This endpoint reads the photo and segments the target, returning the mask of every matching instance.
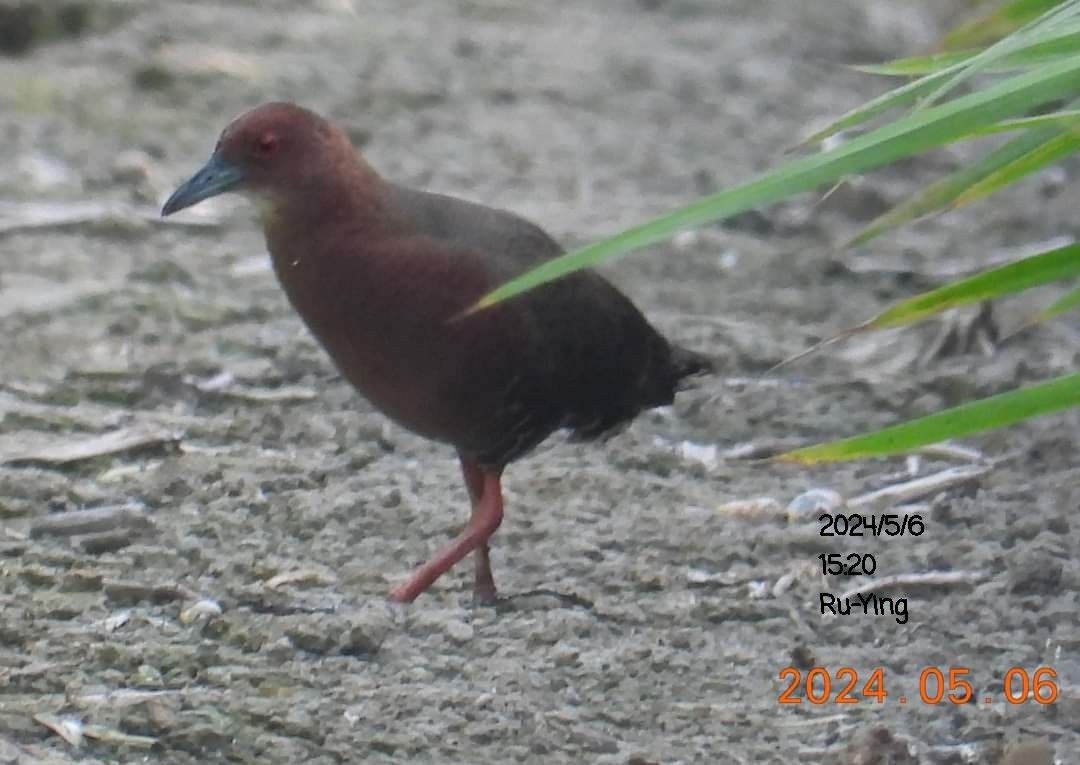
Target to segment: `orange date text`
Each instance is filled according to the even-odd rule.
[[[780,669],[779,680],[787,685],[777,698],[779,704],[797,704],[808,703],[814,705],[835,704],[884,703],[888,697],[901,704],[917,701],[927,705],[980,703],[988,705],[1000,700],[1013,705],[1032,703],[1047,705],[1056,702],[1059,693],[1056,671],[1050,667],[1038,667],[1030,670],[1020,667],[1012,667],[1005,672],[998,693],[977,697],[970,668],[928,666],[921,671],[915,683],[887,682],[884,669],[879,667],[862,674],[850,667],[840,667],[833,672],[823,667],[815,667],[804,672],[794,667]]]

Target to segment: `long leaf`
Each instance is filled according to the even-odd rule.
[[[945,92],[959,84],[959,78],[969,76],[975,68],[987,67],[992,70],[995,60],[1012,55],[1021,55],[1024,49],[1048,44],[1055,46],[1055,37],[1079,34],[1080,30],[1072,23],[1066,28],[1054,28],[1053,23],[1064,14],[1069,22],[1077,21],[1071,16],[1080,14],[1080,0],[1068,0],[1065,6],[1056,12],[1047,13],[1034,24],[1037,32],[1043,26],[1043,31],[1034,36],[1017,34],[982,51],[970,51],[950,65],[942,58],[942,69],[884,94],[846,113],[802,142],[800,146],[811,145],[837,133],[864,123],[892,109],[921,102],[926,105],[938,100]],[[1067,38],[1059,49],[1067,60],[1071,44]],[[1061,0],[1054,0],[1053,5],[1057,5]]]
[[[1007,426],[1023,420],[1080,405],[1080,374],[1073,374],[959,406],[863,435],[794,450],[778,456],[777,460],[807,464],[868,458],[898,454],[944,440],[960,438],[988,430]]]
[[[1070,291],[1052,304],[1038,313],[1033,323],[1039,323],[1063,314],[1080,308],[1080,288]]]
[[[850,67],[858,71],[870,74],[889,76],[921,76],[938,73],[961,64],[978,54],[979,48],[940,52],[924,56],[908,57],[896,59],[876,64],[857,64]]]
[[[959,207],[969,204],[1055,162],[1080,150],[1080,133],[1067,132],[1047,141],[1027,154],[1017,158],[1011,162],[1000,167],[972,185],[956,198],[954,206]]]
[[[992,65],[985,66],[985,71],[997,72],[1039,65],[1075,56],[1080,45],[1080,33],[1071,29],[1046,40],[1041,40],[1004,55]],[[977,48],[960,51],[951,51],[922,56],[898,59],[880,64],[856,65],[854,69],[871,74],[890,76],[919,76],[943,72],[971,60],[981,52]]]
[[[909,324],[951,308],[991,299],[1080,275],[1080,242],[1070,244],[1003,265],[913,297],[895,304],[860,327],[881,329]]]
[[[865,103],[841,116],[822,129],[817,131],[801,141],[798,148],[817,144],[834,135],[867,122],[891,110],[913,104],[928,93],[932,92],[944,82],[949,75],[949,71],[943,71],[925,77],[894,89]]]
[[[776,201],[888,163],[948,143],[978,127],[1005,119],[1064,96],[1071,100],[1080,92],[1080,57],[1007,78],[976,92],[907,116],[819,154],[801,158],[737,187],[714,194],[679,210],[547,262],[482,297],[467,313],[483,308],[578,269],[593,266],[606,259],[661,241],[681,230],[728,217],[748,209]]]
[[[974,186],[1004,167],[1010,166],[1018,160],[1029,155],[1050,141],[1060,136],[1060,131],[1055,127],[1044,127],[1021,134],[980,159],[962,167],[957,171],[931,184],[875,219],[843,246],[847,248],[862,245],[886,232],[931,213],[937,212],[955,203],[958,198]]]
[[[948,34],[943,42],[943,46],[947,49],[963,48],[983,44],[991,40],[999,38],[1061,4],[1061,0],[1015,0],[997,9],[988,15],[960,27]]]
[[[1070,0],[1056,8],[1048,11],[1029,24],[984,49],[965,62],[934,91],[928,95],[920,108],[940,100],[948,93],[978,74],[990,71],[1011,55],[1038,45],[1047,44],[1067,38],[1066,49],[1074,46],[1075,42],[1072,38],[1080,32],[1080,19],[1073,18],[1080,9],[1080,0]]]
[[[1066,109],[1033,116],[1002,121],[972,131],[971,136],[988,135],[1025,129],[1053,125],[1069,129],[1075,129],[1080,127],[1080,109]]]

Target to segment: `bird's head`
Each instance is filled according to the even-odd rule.
[[[224,129],[210,158],[202,168],[171,195],[162,209],[162,215],[166,216],[226,192],[245,192],[253,195],[263,208],[276,208],[284,201],[311,193],[313,180],[331,177],[343,161],[357,161],[346,137],[318,114],[290,103],[274,102],[259,106],[237,117]]]

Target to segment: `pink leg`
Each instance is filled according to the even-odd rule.
[[[408,580],[391,591],[390,598],[399,602],[411,602],[422,593],[439,577],[471,552],[476,552],[474,597],[478,602],[487,603],[494,601],[495,589],[488,553],[487,541],[502,523],[503,505],[500,482],[501,471],[493,473],[486,471],[476,463],[462,458],[462,469],[472,504],[472,512],[467,526],[454,540],[437,555],[414,572]]]
[[[475,572],[473,601],[479,605],[494,605],[497,599],[497,593],[491,569],[488,544],[486,540],[477,546],[473,554]],[[461,457],[461,467],[474,512],[482,500],[484,492],[484,471],[478,464]],[[501,486],[499,490],[501,503]]]

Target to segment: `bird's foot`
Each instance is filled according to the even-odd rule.
[[[494,587],[489,588],[482,588],[478,587],[473,590],[472,603],[474,607],[499,607],[500,599],[497,592]]]
[[[388,593],[388,598],[392,601],[403,604],[412,602],[418,595],[419,593],[413,591],[413,587],[410,587],[410,582],[407,582],[394,588]]]
[[[479,607],[491,607],[496,605],[498,601],[498,595],[491,568],[488,544],[485,542],[477,547],[474,554],[475,573],[473,595],[473,605]]]

